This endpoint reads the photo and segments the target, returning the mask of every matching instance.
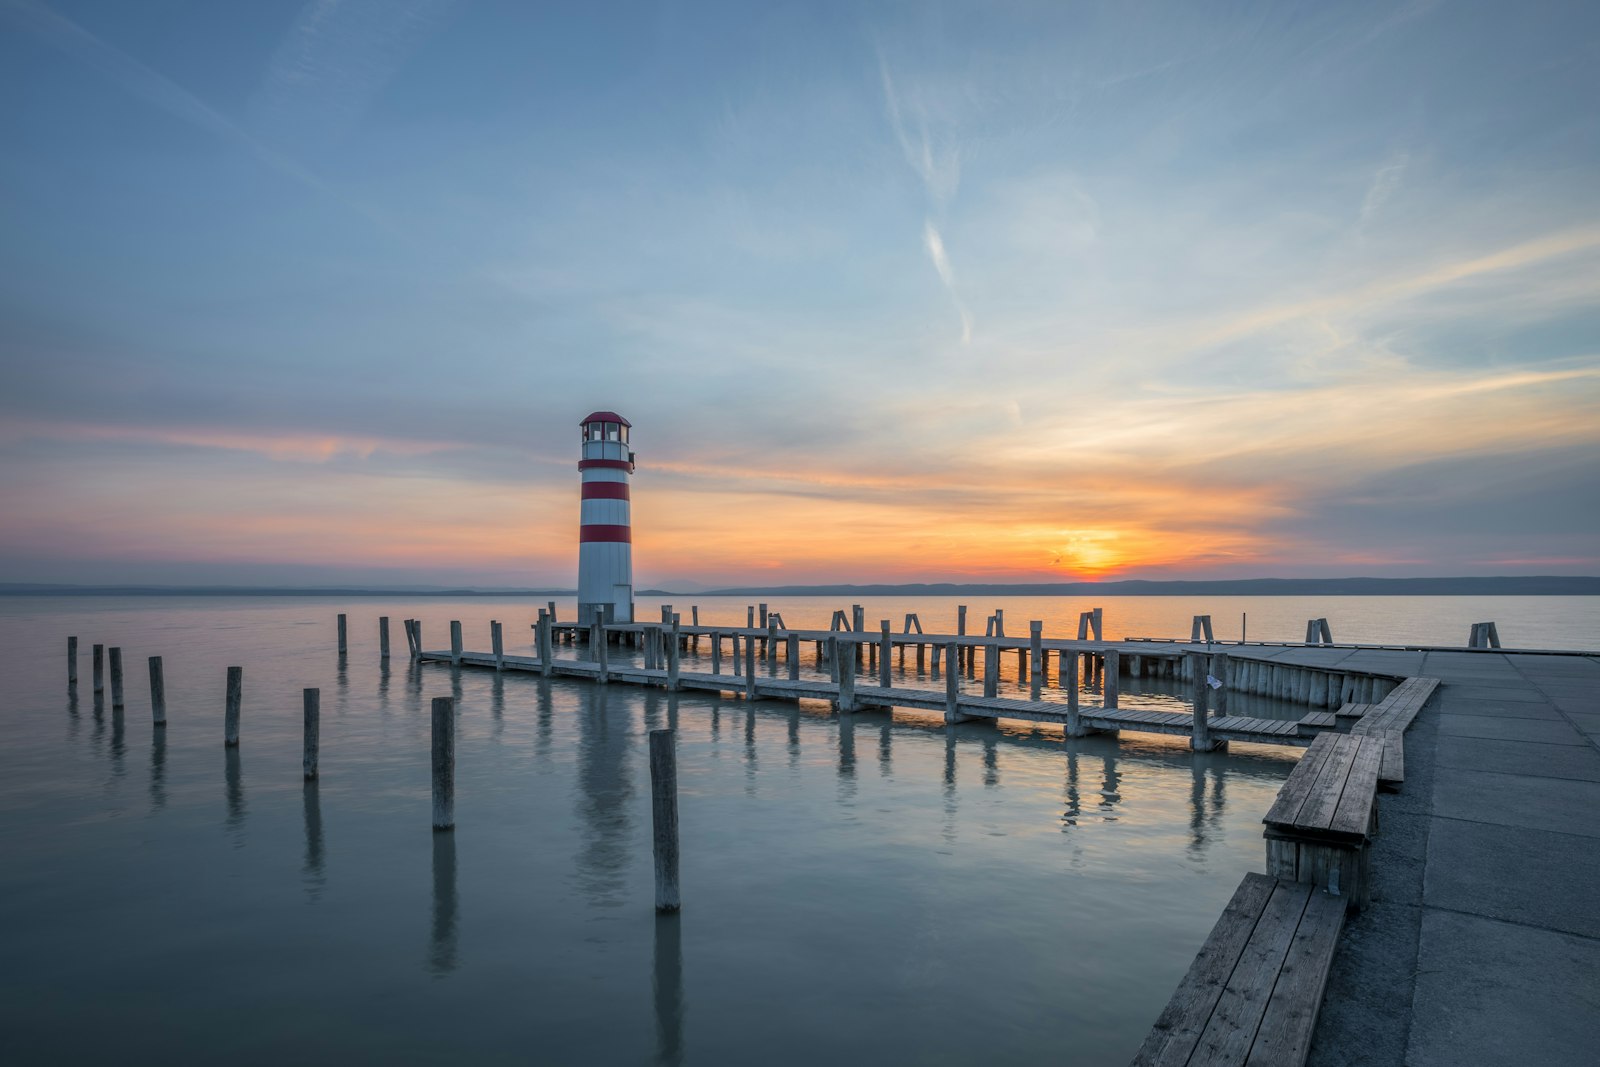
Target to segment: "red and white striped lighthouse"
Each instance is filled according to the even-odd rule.
[[[597,609],[609,623],[633,622],[633,598],[629,485],[635,458],[629,443],[631,424],[623,417],[611,411],[596,411],[582,420],[582,457],[579,464],[582,480],[578,605],[580,622],[591,622]]]

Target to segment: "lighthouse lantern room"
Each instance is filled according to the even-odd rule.
[[[634,621],[629,487],[636,460],[629,441],[631,425],[627,419],[611,411],[596,411],[582,420],[582,446],[579,467],[582,481],[578,605],[579,619],[587,624],[600,612],[606,622],[627,623]]]

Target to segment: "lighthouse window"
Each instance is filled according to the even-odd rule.
[[[629,428],[625,425],[621,427],[620,436],[621,441],[625,443],[629,441]]]
[[[619,425],[612,423],[605,424],[606,432],[606,440],[615,442],[619,440]]]

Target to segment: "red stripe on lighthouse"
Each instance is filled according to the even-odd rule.
[[[581,499],[610,499],[629,500],[629,485],[624,482],[584,482],[582,486]]]
[[[627,525],[599,524],[582,524],[580,528],[580,543],[609,542],[631,543],[631,528]]]
[[[592,469],[617,469],[631,472],[635,469],[632,462],[625,460],[601,459],[584,459],[579,462],[578,469],[582,471]]]

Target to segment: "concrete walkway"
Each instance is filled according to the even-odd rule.
[[[1441,678],[1445,685],[1406,735],[1407,779],[1401,794],[1380,798],[1381,832],[1373,847],[1374,905],[1345,927],[1309,1059],[1314,1065],[1401,1064],[1412,1066],[1595,1064],[1600,1048],[1600,657],[1567,657],[1434,651],[1426,653],[1417,673]]]

